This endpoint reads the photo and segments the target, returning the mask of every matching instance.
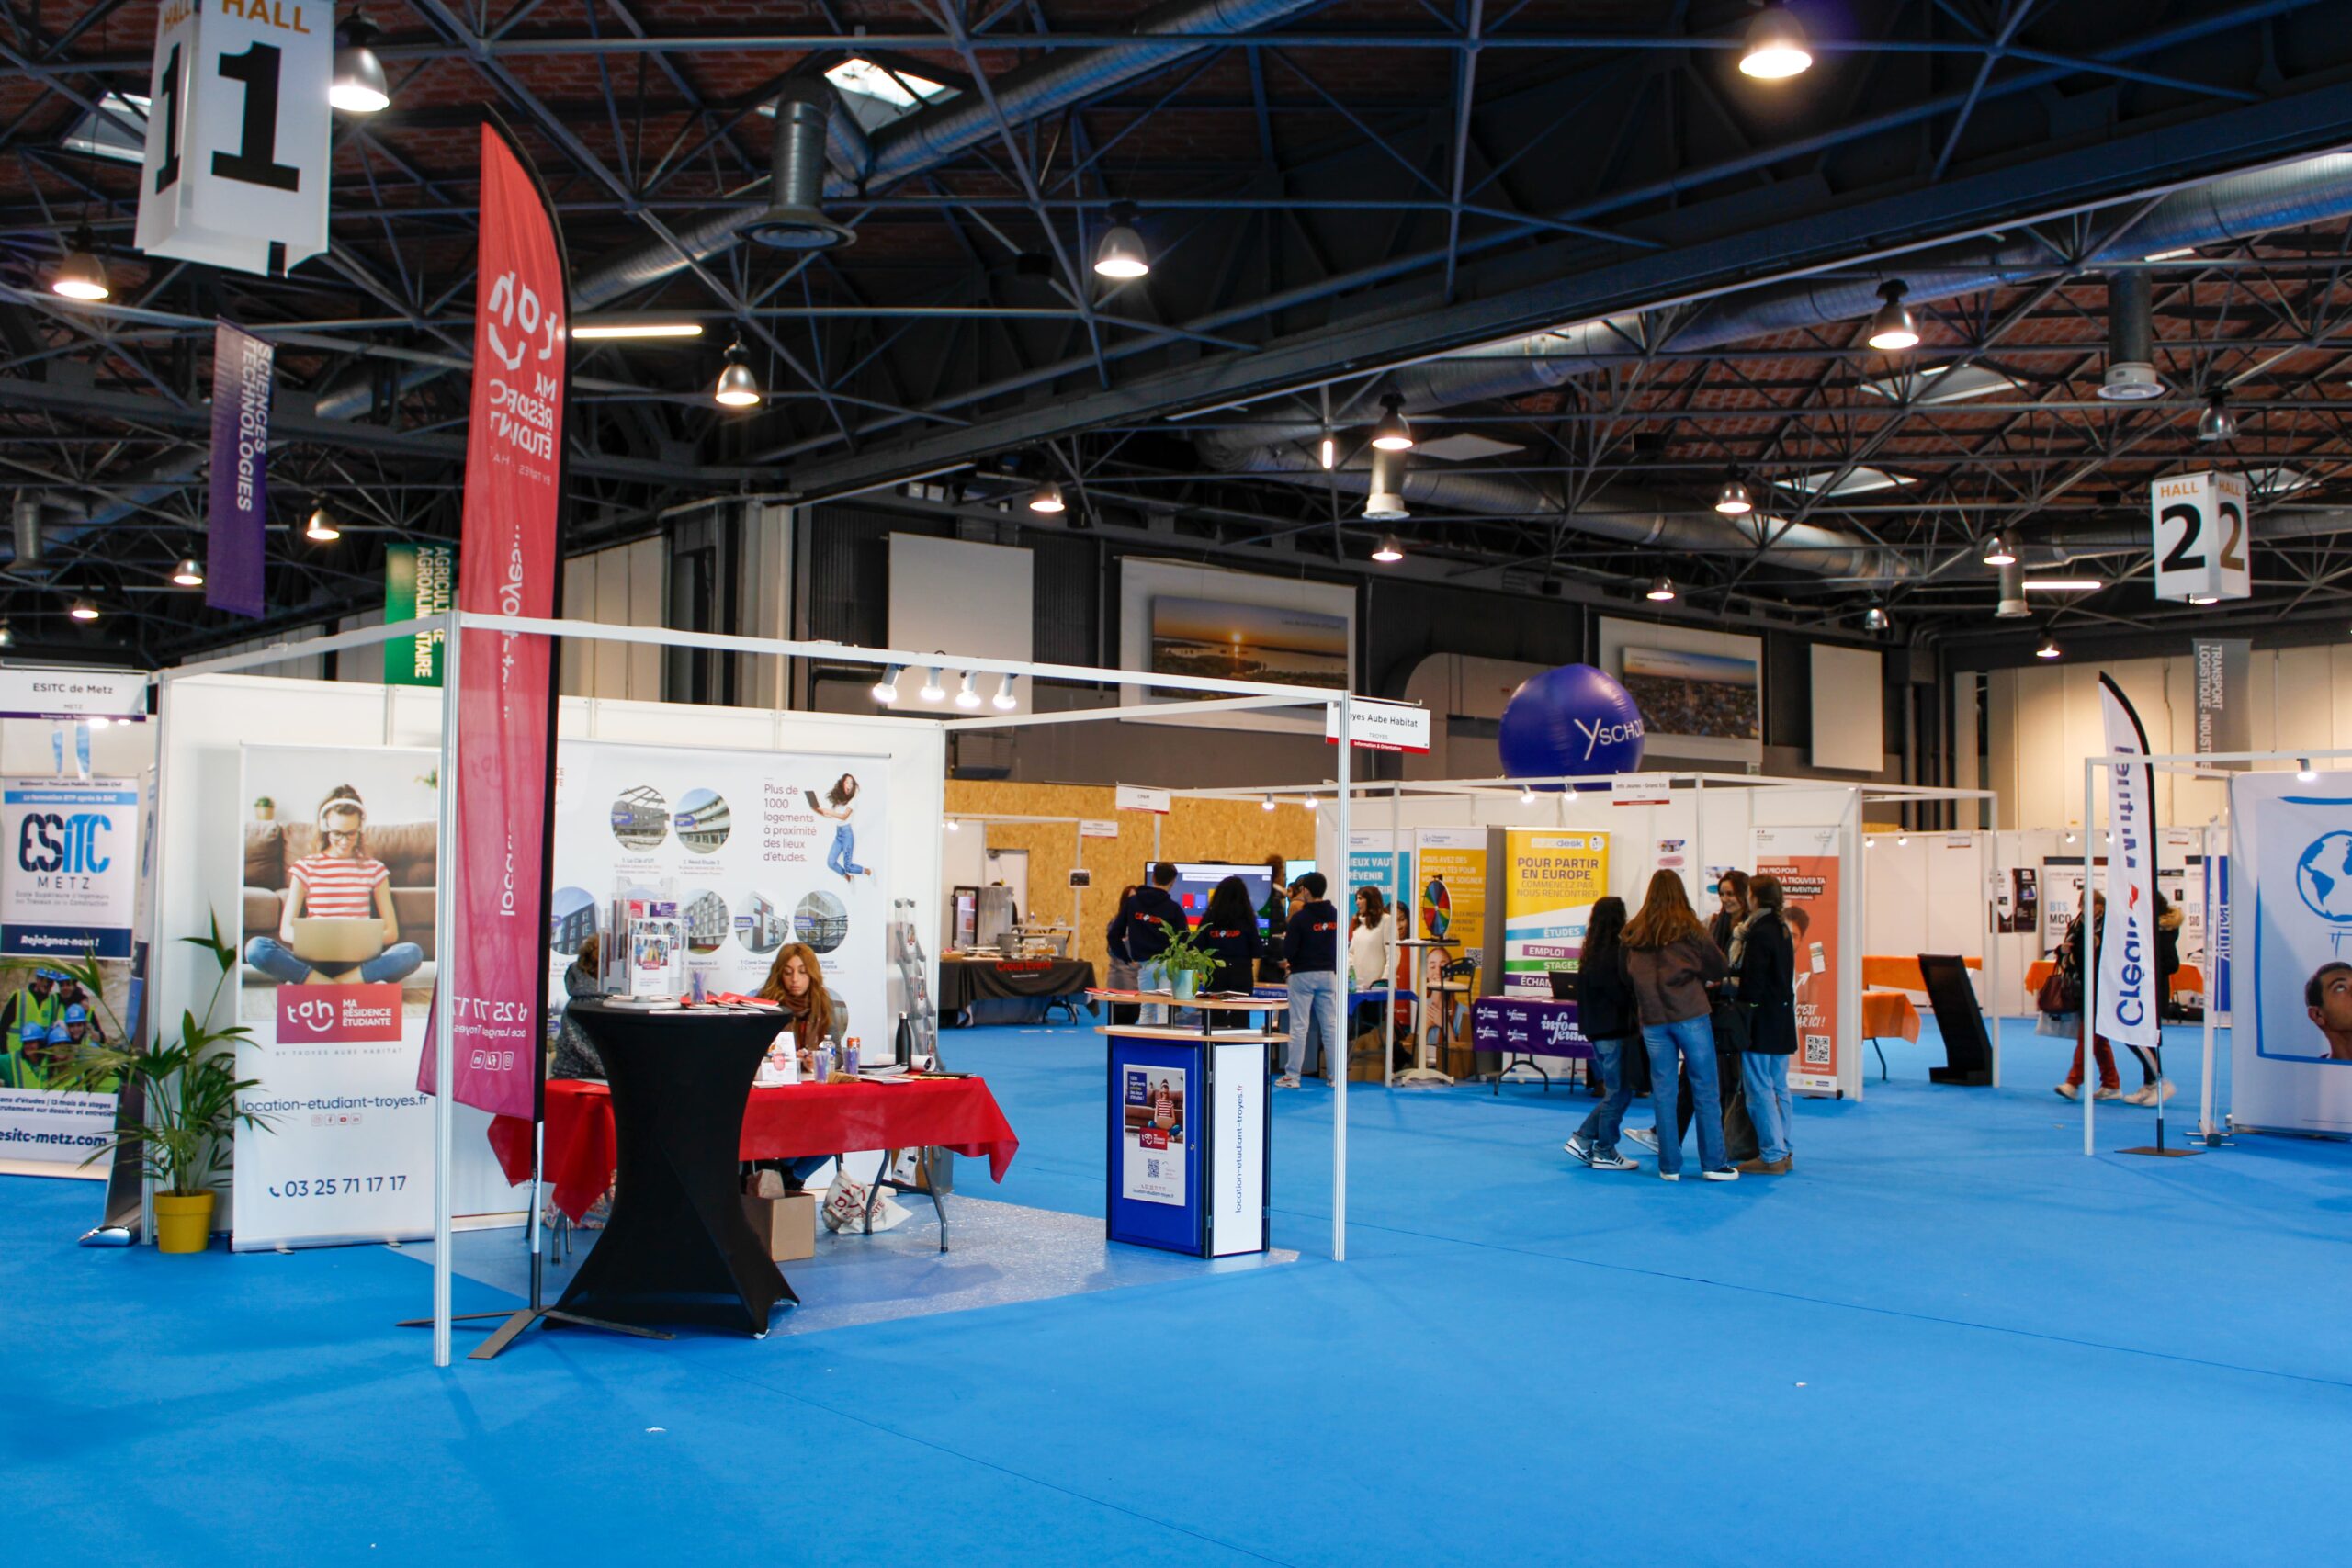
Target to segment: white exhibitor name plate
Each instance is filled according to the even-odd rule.
[[[1358,749],[1425,753],[1430,749],[1430,712],[1424,707],[1356,698],[1351,703],[1350,742]],[[1329,744],[1338,744],[1338,708],[1326,706],[1325,739]]]
[[[127,722],[143,722],[147,712],[147,676],[136,671],[52,669],[0,667],[0,716],[73,722],[98,718]]]

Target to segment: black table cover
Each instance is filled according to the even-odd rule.
[[[612,1097],[616,1145],[616,1189],[610,1218],[558,1304],[565,1309],[621,1321],[738,1321],[738,1311],[754,1336],[765,1335],[775,1303],[798,1300],[752,1230],[741,1201],[738,1151],[748,1096],[762,1057],[782,1025],[774,1014],[724,1011],[652,1012],[581,998],[569,1009],[605,1065]]]
[[[968,1008],[976,998],[1049,998],[1080,995],[1095,986],[1095,971],[1090,961],[1061,959],[1004,960],[943,960],[939,965],[939,1007],[946,1012]]]

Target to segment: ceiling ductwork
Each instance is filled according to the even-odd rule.
[[[1803,279],[1714,299],[1676,327],[1661,314],[1633,313],[1570,325],[1401,368],[1373,390],[1398,395],[1410,413],[1427,412],[1542,392],[1656,346],[1697,353],[1780,333],[1865,321],[1878,307],[1883,276],[1898,274],[1914,306],[2052,275],[2065,264],[2038,242],[1976,242],[1924,254],[1912,262],[1884,264],[1864,277]],[[2352,217],[2352,154],[2329,154],[2217,180],[2169,195],[2084,265],[2140,260],[2147,255],[2248,239],[2278,229]],[[1222,471],[1306,479],[1320,470],[1311,449],[1323,427],[1305,421],[1204,431],[1195,441],[1204,463]],[[1437,475],[1408,473],[1402,493],[1412,501],[1482,515],[1559,517],[1561,500],[1547,485],[1519,476]],[[1777,565],[1817,575],[1885,581],[1917,574],[1916,564],[1849,534],[1806,526],[1791,531],[1763,552]],[[2111,331],[2154,379],[2147,274],[2135,267],[2118,267],[2108,275],[2110,294],[2124,297]],[[1658,548],[1677,548],[1673,536],[1704,536],[1690,547],[1719,550],[1756,537],[1749,525],[1663,515],[1680,507],[1657,501]],[[1566,520],[1579,531],[1631,543],[1656,499],[1611,490],[1608,513],[1577,511]],[[1476,503],[1458,506],[1438,498],[1441,491]]]
[[[2147,270],[2135,268],[2110,272],[2106,277],[2109,333],[2109,359],[2098,397],[2111,401],[2141,401],[2162,397],[2167,389],[2155,368],[2153,319],[2153,281]]]
[[[839,97],[821,78],[802,78],[788,85],[776,102],[771,167],[771,199],[767,211],[752,216],[741,231],[743,238],[778,250],[805,251],[830,249],[854,243],[855,231],[827,216],[821,209],[826,171],[829,120]]]

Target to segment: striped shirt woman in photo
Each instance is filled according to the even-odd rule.
[[[350,785],[339,785],[329,794],[316,816],[322,849],[295,862],[289,869],[277,936],[254,938],[246,945],[245,962],[270,977],[285,984],[392,983],[417,970],[424,960],[420,945],[401,942],[386,865],[368,854],[365,843],[366,811]],[[379,951],[367,960],[309,960],[297,953],[297,919],[376,919],[380,923]]]

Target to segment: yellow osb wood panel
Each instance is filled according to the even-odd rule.
[[[1035,910],[1022,910],[1023,919],[1059,922],[1069,919],[1069,872],[1080,863],[1091,873],[1093,886],[1086,891],[1074,953],[1094,964],[1098,977],[1107,981],[1109,962],[1105,932],[1122,886],[1142,881],[1153,855],[1154,823],[1159,823],[1159,859],[1261,863],[1270,854],[1306,859],[1314,853],[1314,816],[1294,801],[1283,801],[1270,813],[1255,802],[1176,799],[1168,817],[1116,810],[1112,787],[951,779],[946,782],[947,814],[1052,817],[1118,821],[1119,837],[1083,840],[1081,862],[1076,827],[1068,823],[989,822],[985,829],[989,849],[1027,851],[1029,884]]]

